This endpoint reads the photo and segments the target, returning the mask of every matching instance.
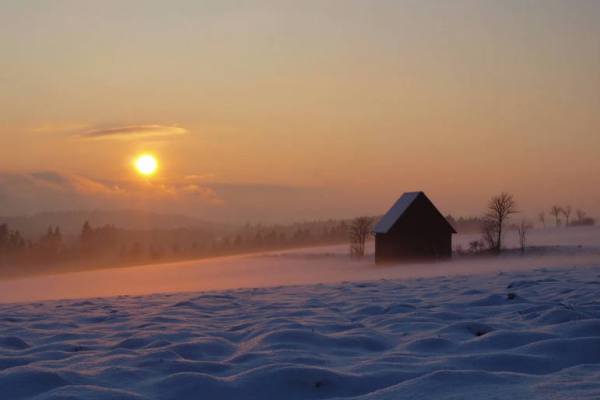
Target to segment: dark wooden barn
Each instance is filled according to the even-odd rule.
[[[375,260],[376,264],[421,259],[431,259],[452,257],[452,234],[457,233],[454,229],[423,192],[408,192],[403,194],[387,213],[378,221],[373,230],[375,237]]]

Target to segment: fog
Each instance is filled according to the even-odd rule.
[[[179,262],[31,277],[0,281],[0,302],[19,302],[69,298],[83,298],[128,295],[137,295],[164,292],[201,291],[242,288],[341,282],[348,281],[387,279],[405,279],[425,277],[490,273],[541,268],[600,266],[600,227],[595,227],[534,230],[530,235],[529,245],[533,247],[524,256],[513,250],[497,257],[458,257],[446,262],[404,264],[389,266],[374,266],[371,254],[360,261],[349,259],[346,245],[321,247]],[[466,246],[477,235],[455,235],[454,244]],[[510,231],[505,239],[509,248],[516,242]]]

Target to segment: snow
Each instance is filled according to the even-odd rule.
[[[315,398],[402,399],[512,398],[519,399],[591,399],[600,397],[600,267],[571,267],[403,280],[384,280],[267,288],[241,289],[215,292],[164,294],[0,305],[0,394],[9,399],[186,399],[203,398],[218,399]]]
[[[537,257],[511,255],[492,259],[457,259],[451,262],[374,268],[369,261],[353,262],[341,256],[342,247],[301,250],[264,255],[31,278],[0,282],[0,295],[4,302],[22,300],[27,302],[0,304],[0,399],[125,399],[341,399],[596,399],[600,398],[600,258],[597,252],[598,228],[581,233],[581,244],[570,242],[566,253],[559,248]],[[554,244],[547,231],[532,234],[532,243]],[[43,301],[37,299],[58,297],[61,292],[70,299]]]

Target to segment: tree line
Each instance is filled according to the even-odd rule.
[[[46,232],[38,238],[27,238],[18,230],[11,229],[7,224],[0,224],[0,273],[19,274],[50,270],[58,265],[79,268],[127,265],[164,261],[209,257],[308,246],[344,243],[350,243],[350,254],[354,257],[364,257],[366,244],[371,237],[372,226],[378,217],[360,217],[352,220],[340,220],[312,221],[283,225],[247,224],[240,228],[224,232],[207,229],[193,228],[138,230],[118,228],[113,225],[93,226],[86,222],[82,225],[80,233],[74,237],[64,237],[59,226],[49,226]],[[502,240],[507,229],[517,231],[521,250],[525,251],[529,231],[534,227],[527,218],[513,223],[511,217],[518,212],[513,195],[502,193],[491,198],[483,215],[476,217],[446,217],[459,233],[481,232],[481,239],[470,242],[467,251],[458,247],[457,252],[479,253],[484,251],[498,253],[502,250]],[[595,220],[580,209],[574,210],[569,206],[552,206],[549,211],[555,226],[569,227],[595,224]],[[546,226],[546,212],[539,212],[538,219],[542,226]]]
[[[534,226],[532,222],[524,217],[517,222],[509,224],[512,215],[518,213],[517,206],[512,194],[504,193],[494,196],[489,200],[486,211],[480,220],[480,227],[482,235],[481,240],[470,241],[468,253],[490,252],[498,254],[503,250],[503,235],[508,228],[517,232],[520,251],[524,253],[527,246],[528,235],[530,231]],[[550,214],[554,219],[555,227],[561,227],[590,226],[595,225],[595,219],[590,217],[581,209],[576,210],[573,219],[573,211],[572,207],[568,205],[563,207],[555,205],[550,208]],[[538,220],[544,228],[546,226],[545,211],[538,214]],[[561,217],[564,217],[564,225],[562,222]]]
[[[26,238],[22,232],[12,229],[6,224],[0,224],[0,273],[19,274],[51,270],[55,268],[79,269],[137,264],[186,259],[201,258],[298,247],[343,243],[347,241],[349,220],[331,220],[323,221],[312,221],[281,225],[247,224],[239,228],[229,229],[225,232],[207,229],[193,228],[137,230],[119,228],[113,225],[93,226],[87,221],[83,224],[78,235],[64,237],[59,226],[49,226],[46,233],[37,238]]]
[[[587,215],[586,212],[581,209],[577,209],[574,211],[570,205],[563,206],[553,205],[549,210],[549,214],[553,219],[554,225],[558,227],[562,226],[566,227],[581,226],[590,226],[595,224],[595,219]],[[541,211],[538,215],[538,221],[546,228],[546,211]]]

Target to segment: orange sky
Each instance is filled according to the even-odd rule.
[[[556,202],[600,213],[600,46],[600,2],[540,1],[425,1],[284,1],[234,2],[221,1],[127,2],[106,1],[94,4],[70,1],[36,4],[14,1],[0,4],[1,81],[0,157],[0,215],[60,208],[136,205],[223,219],[280,220],[383,212],[403,190],[425,190],[444,212],[478,214],[491,194],[503,190],[513,191],[524,212],[533,213]],[[142,151],[153,151],[161,159],[161,173],[151,182],[143,182],[130,171],[131,157]]]

